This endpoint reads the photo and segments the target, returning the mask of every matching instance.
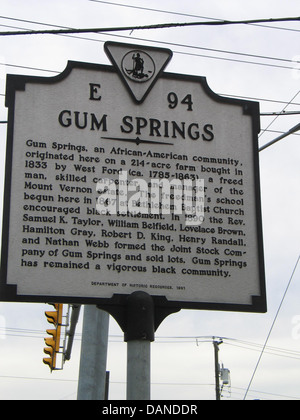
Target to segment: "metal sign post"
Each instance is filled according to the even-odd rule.
[[[127,342],[127,400],[150,400],[151,392],[151,342],[147,340],[140,339]]]
[[[98,306],[106,311],[115,318],[124,333],[124,341],[127,342],[127,400],[145,400],[150,399],[151,359],[151,343],[155,338],[155,332],[164,319],[171,314],[180,311],[181,307],[176,307],[168,303],[165,298],[159,297],[152,297],[148,293],[141,291],[136,291],[128,296],[117,295],[112,299],[112,303],[108,305],[104,304]]]
[[[154,341],[154,304],[151,296],[144,292],[135,292],[128,298],[127,307],[127,322],[128,328],[125,334],[125,341],[127,341],[127,400],[150,400],[151,366],[151,342]]]
[[[85,305],[84,310],[84,314],[82,334],[81,353],[77,400],[105,400],[106,376],[106,369],[108,338],[109,314],[99,309],[94,305]]]

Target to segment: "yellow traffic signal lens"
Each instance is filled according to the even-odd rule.
[[[53,348],[49,347],[50,348],[44,348],[44,353],[47,354],[52,357],[54,352]]]
[[[52,365],[52,362],[53,364],[52,358],[43,358],[43,363],[49,366],[52,371],[53,366]]]
[[[45,314],[49,323],[51,323],[55,325],[57,325],[58,321],[58,312],[54,311],[49,311],[45,312]]]

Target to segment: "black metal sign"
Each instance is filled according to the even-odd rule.
[[[173,54],[170,50],[107,42],[105,49],[114,66],[69,62],[64,72],[53,78],[8,75],[6,100],[9,116],[7,143],[0,299],[8,301],[91,303],[119,307],[125,297],[137,291],[149,293],[164,311],[185,308],[265,312],[266,306],[260,200],[258,149],[259,109],[258,103],[220,97],[210,90],[205,78],[163,72]]]

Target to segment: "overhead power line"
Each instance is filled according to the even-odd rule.
[[[259,358],[256,365],[253,373],[248,386],[246,392],[244,396],[244,400],[245,400],[251,387],[253,381],[264,353],[271,335],[280,312],[289,289],[297,269],[298,265],[300,261],[300,255],[299,255],[296,263],[291,276],[288,283],[283,296],[280,303],[269,331]]]
[[[73,29],[64,29],[42,30],[14,31],[0,32],[0,36],[32,35],[47,34],[67,34],[88,33],[111,32],[129,31],[140,30],[163,29],[168,29],[177,27],[206,26],[218,26],[237,25],[241,24],[264,23],[287,22],[295,22],[300,21],[300,17],[286,17],[284,18],[256,19],[250,20],[227,21],[229,20],[218,21],[192,22],[180,23],[169,23],[138,26],[113,27],[107,28],[95,28]]]
[[[300,113],[300,111],[283,111],[281,112],[267,112],[259,114],[262,116],[284,116],[299,115]]]
[[[260,147],[259,151],[262,151],[279,141],[289,136],[290,135],[295,133],[300,130],[300,124],[297,124],[296,126],[291,129],[287,132],[281,135],[275,139],[261,147]]]
[[[133,37],[135,38],[130,37],[130,41],[135,40],[151,42],[166,45],[173,46],[177,46],[185,48],[201,50],[220,53],[243,56],[254,57],[259,59],[272,60],[283,62],[287,62],[296,64],[299,62],[292,60],[281,58],[262,56],[252,54],[242,53],[234,51],[230,51],[213,49],[203,47],[191,46],[182,44],[178,44],[167,42],[151,40],[147,40],[139,38]],[[289,70],[294,70],[294,66],[286,66],[268,63],[264,63],[245,60],[206,55],[193,53],[189,52],[177,51],[173,50],[174,54],[178,54],[199,57],[218,60],[233,62],[244,64],[256,65]],[[87,38],[79,38],[91,41],[105,42],[105,41]],[[22,67],[10,64],[6,64],[7,66],[16,67]],[[129,37],[120,36],[118,37],[125,38]],[[119,36],[115,34],[110,36]],[[71,36],[69,35],[60,35],[63,36]],[[44,71],[52,71],[50,70],[41,70]],[[2,62],[0,65],[4,65]]]
[[[110,6],[114,6],[127,8],[144,11],[147,11],[172,15],[204,19],[215,21],[222,21],[222,19],[214,18],[203,16],[198,15],[179,12],[167,10],[151,8],[126,4],[123,4],[115,2],[111,2],[99,0],[90,0],[88,1],[93,2],[101,4],[105,4]],[[266,25],[258,24],[253,24],[253,23],[249,25],[265,28],[268,29],[282,30],[287,31],[300,32],[300,30],[291,28],[287,28],[275,26]]]
[[[151,42],[167,45],[186,48],[193,49],[202,50],[212,52],[241,56],[262,59],[266,60],[297,64],[299,62],[296,60],[289,59],[287,58],[273,57],[261,55],[247,53],[235,51],[231,51],[219,49],[215,49],[204,47],[176,43],[159,41],[151,40]],[[66,26],[61,26],[50,23],[28,20],[14,18],[6,16],[0,16],[0,19],[10,20],[38,25],[46,26],[50,26],[61,29],[74,29]],[[104,41],[95,39],[87,38],[81,38],[91,41],[106,42]],[[144,41],[146,40],[134,37],[130,37],[131,41],[132,39]],[[11,28],[18,29],[27,30],[26,28],[14,27],[11,26]],[[194,54],[184,53],[188,55],[192,55]],[[252,64],[258,64],[260,63],[255,63],[249,62]],[[8,26],[0,24],[0,26]]]
[[[43,72],[49,72],[54,73],[56,74],[60,72],[52,70],[51,70],[39,68],[26,66],[12,64],[6,63],[0,63],[0,66],[12,67],[24,69],[29,70],[37,70]]]
[[[278,119],[280,115],[276,115],[275,117],[266,128],[266,129],[262,131],[259,137],[261,137],[275,122]],[[296,98],[300,93],[300,90],[296,92],[296,93],[289,102],[283,109],[281,112],[285,112],[288,107]],[[298,131],[299,130],[295,130],[294,132]],[[292,134],[294,133],[290,133],[288,134]],[[279,138],[278,140],[280,140]]]
[[[218,49],[182,44],[167,42],[152,40],[146,40],[155,43],[166,45],[173,47],[179,47],[197,50],[201,50],[216,53],[234,55],[232,56],[251,57],[265,60],[289,63],[293,63],[293,66],[286,66],[275,64],[259,62],[229,58],[199,54],[195,53],[179,51],[174,50],[174,54],[180,54],[219,60],[236,62],[244,64],[258,65],[291,70],[294,70],[294,65],[298,63],[298,61],[285,58],[274,57],[252,54],[241,52]],[[60,26],[50,23],[14,18],[6,16],[0,16],[0,19],[11,20],[46,26],[51,26],[57,28],[60,30],[71,30],[75,29],[65,26]],[[134,37],[127,37],[123,35],[110,34],[110,36],[129,38],[131,42],[133,40],[145,41],[145,39]],[[106,42],[102,40],[93,38],[80,37],[73,34],[73,37],[89,41]],[[10,26],[12,28],[27,31],[27,28],[14,27]],[[72,36],[72,34],[57,34],[60,36]],[[106,35],[106,32],[101,34]],[[0,26],[7,26],[2,24]]]
[[[181,47],[193,50],[202,50],[210,52],[242,56],[252,57],[260,59],[277,61],[293,63],[293,66],[285,66],[276,64],[256,62],[255,61],[243,60],[218,56],[200,54],[196,53],[188,52],[177,51],[173,50],[173,54],[178,54],[211,59],[234,62],[238,63],[255,65],[292,70],[295,70],[295,65],[298,61],[288,59],[257,55],[245,53],[241,53],[236,51],[232,51],[216,49],[191,45],[175,43],[173,42],[159,41],[151,39],[147,39],[129,36],[114,34],[110,34],[109,37],[126,38],[131,40],[129,41],[135,40],[145,42],[149,42],[163,45],[173,47]],[[104,36],[108,34],[103,33]]]

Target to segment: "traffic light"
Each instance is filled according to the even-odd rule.
[[[43,362],[50,367],[51,372],[56,369],[56,356],[59,351],[60,347],[60,341],[62,320],[63,304],[52,304],[56,310],[52,311],[46,311],[45,314],[49,323],[53,324],[55,327],[55,329],[49,329],[45,331],[50,336],[44,339],[47,346],[44,350],[44,353],[51,357],[43,358]]]

